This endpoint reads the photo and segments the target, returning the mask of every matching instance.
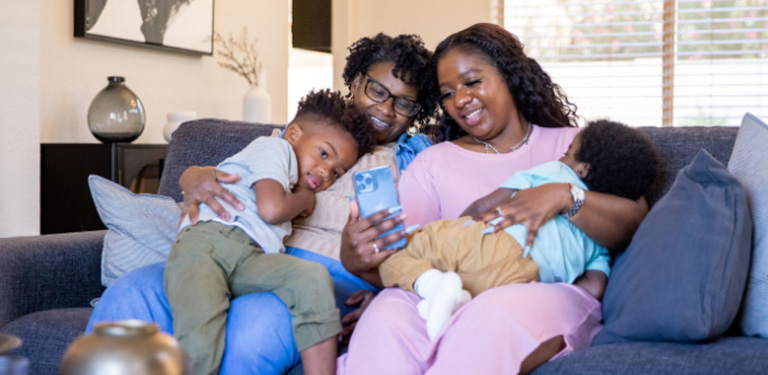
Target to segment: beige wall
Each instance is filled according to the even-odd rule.
[[[91,100],[106,84],[108,75],[124,75],[128,85],[144,102],[147,113],[147,125],[137,143],[164,143],[162,131],[167,111],[194,110],[202,117],[241,119],[241,100],[248,87],[244,79],[219,67],[214,56],[197,57],[82,39],[73,37],[73,0],[42,1],[38,0],[15,0],[4,4],[0,19],[0,85],[0,237],[39,234],[39,142],[97,143],[87,128],[86,115]],[[389,34],[410,33],[421,34],[430,50],[448,34],[475,23],[490,20],[490,0],[469,1],[447,0],[333,0],[333,26],[334,88],[343,89],[340,78],[348,46],[362,36],[384,32]],[[223,33],[238,32],[246,25],[251,36],[259,37],[258,47],[268,76],[268,90],[272,97],[273,122],[285,123],[287,118],[290,0],[217,0],[215,4],[215,29]]]
[[[216,117],[236,120],[241,118],[241,100],[249,85],[244,79],[218,66],[217,57],[188,55],[77,38],[73,36],[73,0],[47,2],[41,14],[41,133],[41,142],[97,142],[88,129],[86,118],[89,104],[95,95],[107,84],[106,77],[112,75],[126,76],[126,83],[143,101],[147,115],[145,130],[135,143],[163,143],[162,130],[168,111],[196,111],[200,117]],[[249,36],[258,38],[257,47],[270,83],[268,90],[272,97],[273,122],[286,122],[287,108],[287,83],[290,2],[285,1],[263,0],[224,0],[215,2],[214,28],[226,36],[230,31],[238,36],[244,26],[248,28]]]
[[[439,42],[449,35],[478,22],[491,22],[492,0],[379,0],[333,0],[332,24],[332,52],[334,60],[334,89],[345,91],[341,74],[345,63],[349,45],[361,37],[374,35],[380,32],[392,35],[403,34],[420,34],[428,49],[433,50]]]
[[[143,100],[147,114],[147,122],[143,133],[136,143],[165,143],[162,133],[168,111],[195,110],[202,117],[241,119],[241,100],[249,86],[244,79],[218,66],[214,56],[190,56],[73,37],[73,0],[46,1],[41,5],[41,0],[14,0],[4,4],[0,17],[0,113],[0,237],[39,234],[39,142],[98,143],[88,129],[86,118],[88,107],[94,96],[107,84],[106,77],[110,75],[126,76],[128,86]],[[246,25],[250,36],[259,38],[257,47],[268,75],[268,90],[272,97],[273,122],[284,123],[287,117],[290,0],[220,0],[215,2],[214,28],[225,35],[229,32],[239,33]]]
[[[4,3],[0,15],[0,65],[0,237],[7,237],[17,235],[32,235],[39,233],[39,187],[40,91],[40,22],[41,0],[21,0]]]

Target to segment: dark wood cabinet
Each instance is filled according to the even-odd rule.
[[[47,234],[105,229],[93,204],[88,183],[88,175],[93,174],[109,179],[126,187],[137,193],[156,193],[167,150],[167,145],[134,144],[124,143],[96,144],[74,144],[42,143],[41,151],[41,234]]]

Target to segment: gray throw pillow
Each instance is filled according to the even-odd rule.
[[[729,328],[737,315],[746,282],[746,275],[749,268],[752,227],[744,188],[727,170],[725,166],[712,157],[707,151],[701,150],[693,162],[680,171],[668,193],[658,201],[640,226],[626,252],[618,257],[607,286],[603,302],[604,327],[593,340],[594,345],[628,341],[698,342],[717,338]]]
[[[91,194],[100,217],[108,229],[104,241],[101,268],[102,272],[101,280],[104,286],[108,286],[119,277],[136,268],[163,261],[167,258],[176,235],[181,209],[173,199],[164,196],[147,194],[135,194],[120,185],[98,176],[92,175],[88,177]]]
[[[765,149],[768,144],[768,125],[747,112],[743,119],[728,166],[729,171],[743,184],[747,192],[750,210],[754,221],[754,240],[752,256],[752,262],[742,308],[740,320],[741,328],[745,335],[768,338],[768,154]]]

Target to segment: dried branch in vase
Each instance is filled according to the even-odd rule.
[[[238,74],[246,79],[251,86],[259,86],[259,75],[262,69],[262,65],[258,58],[258,54],[255,47],[257,39],[248,40],[247,29],[244,27],[240,38],[235,39],[230,32],[229,37],[225,38],[218,32],[214,32],[214,40],[219,55],[225,59],[217,63],[222,67]]]

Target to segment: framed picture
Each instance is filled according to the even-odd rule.
[[[213,55],[213,22],[214,0],[75,0],[75,36],[118,43],[142,46],[190,54]]]

